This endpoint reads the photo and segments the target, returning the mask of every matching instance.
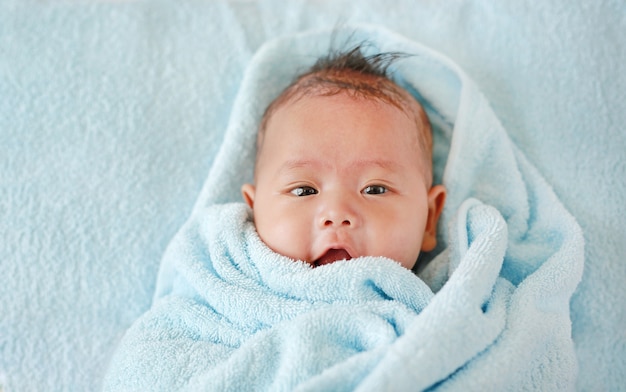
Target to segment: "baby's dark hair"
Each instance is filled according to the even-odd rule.
[[[391,104],[414,118],[419,133],[418,137],[421,153],[424,159],[424,167],[428,169],[427,178],[429,185],[432,177],[432,139],[430,123],[423,109],[416,99],[392,80],[389,74],[389,67],[397,60],[409,56],[399,52],[389,52],[366,55],[362,52],[366,44],[362,43],[348,50],[331,50],[328,55],[318,59],[312,67],[300,75],[269,105],[264,114],[260,125],[257,141],[257,154],[259,154],[263,144],[264,136],[269,120],[278,109],[286,104],[308,96],[331,96],[341,93],[345,93],[354,98],[360,98],[377,100],[387,104]]]

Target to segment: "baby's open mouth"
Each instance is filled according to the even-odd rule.
[[[339,260],[349,260],[352,258],[348,252],[344,249],[330,249],[315,262],[315,266],[319,266],[329,264]]]

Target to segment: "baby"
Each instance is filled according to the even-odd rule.
[[[258,134],[254,184],[245,184],[242,188],[243,198],[253,210],[254,219],[259,236],[274,252],[318,266],[362,256],[383,256],[395,260],[408,269],[414,268],[420,252],[435,249],[437,223],[445,201],[446,191],[442,185],[432,185],[432,137],[429,121],[420,104],[406,91],[389,79],[386,68],[399,56],[391,53],[365,56],[358,47],[349,51],[333,54],[321,59],[308,71],[295,80],[266,110]]]

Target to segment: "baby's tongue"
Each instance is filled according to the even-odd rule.
[[[323,265],[332,263],[339,260],[350,260],[351,258],[348,252],[343,249],[330,249],[318,260],[317,265]]]

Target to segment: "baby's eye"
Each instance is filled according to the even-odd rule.
[[[318,192],[317,190],[311,187],[307,186],[300,186],[302,187],[297,187],[290,191],[292,194],[299,197],[304,196],[308,196],[317,194]]]
[[[376,195],[383,194],[387,192],[387,188],[383,186],[379,185],[373,185],[371,186],[367,186],[363,191],[364,194],[372,195]]]

